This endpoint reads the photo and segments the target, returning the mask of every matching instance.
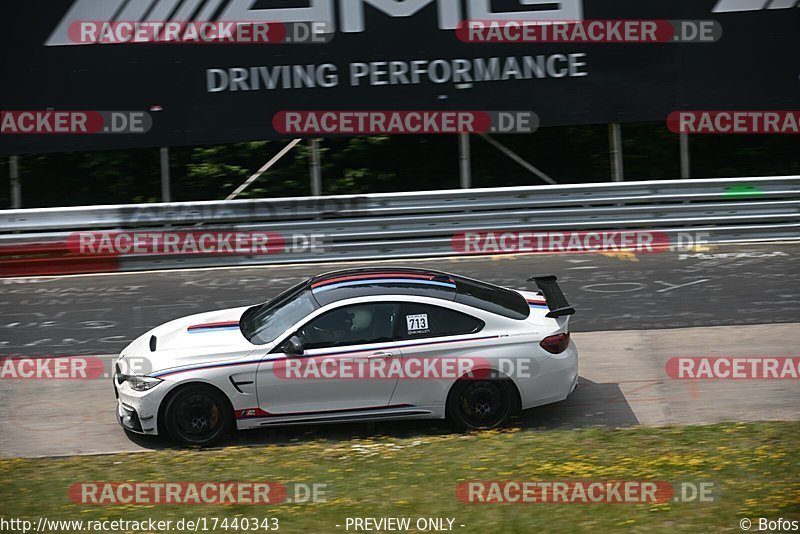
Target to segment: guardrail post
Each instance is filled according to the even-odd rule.
[[[9,159],[10,183],[10,191],[11,209],[21,209],[21,185],[19,181],[18,156],[12,155]]]
[[[688,134],[686,133],[679,133],[680,147],[681,171],[681,176],[683,179],[687,179],[691,178],[690,156]]]
[[[169,147],[162,147],[160,150],[161,178],[161,192],[162,202],[171,202],[171,197],[170,170],[169,165]]]
[[[624,181],[623,156],[621,138],[621,127],[619,123],[611,123],[609,126],[610,150],[610,154],[612,174],[612,180],[615,182],[620,182]]]
[[[321,175],[320,153],[319,149],[320,141],[317,137],[309,140],[309,144],[311,152],[310,155],[310,167],[311,189],[311,196],[321,196],[322,192]]]
[[[471,188],[471,164],[470,143],[469,134],[465,133],[458,134],[459,144],[460,176],[460,185],[462,189],[467,189]]]

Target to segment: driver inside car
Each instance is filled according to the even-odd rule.
[[[300,336],[305,346],[309,348],[325,345],[329,346],[346,345],[363,338],[367,335],[373,319],[371,311],[361,309],[359,310],[338,310],[320,317],[313,321],[300,331]]]

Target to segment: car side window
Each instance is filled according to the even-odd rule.
[[[432,305],[413,303],[404,303],[401,307],[401,312],[397,322],[397,330],[396,339],[404,340],[470,334],[478,332],[485,326],[484,322],[472,316],[456,311]]]
[[[399,305],[391,303],[366,303],[342,307],[329,311],[310,321],[298,330],[297,335],[303,343],[304,349],[314,349],[376,343],[391,342]]]

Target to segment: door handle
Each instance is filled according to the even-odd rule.
[[[367,357],[371,360],[378,359],[385,359],[389,358],[393,356],[393,353],[389,352],[376,352]]]

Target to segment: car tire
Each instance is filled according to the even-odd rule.
[[[202,447],[210,446],[223,437],[231,428],[233,424],[233,413],[230,403],[223,393],[212,387],[200,384],[195,384],[183,388],[169,398],[164,410],[163,427],[173,440],[183,445]]]
[[[458,430],[485,430],[504,426],[512,416],[519,411],[519,398],[516,387],[512,381],[507,379],[467,380],[460,380],[453,385],[447,399],[446,410],[446,416],[449,422]]]

